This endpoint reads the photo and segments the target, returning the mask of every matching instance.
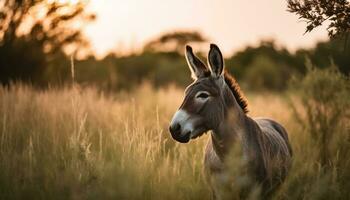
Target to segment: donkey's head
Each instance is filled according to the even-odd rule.
[[[185,97],[182,104],[173,117],[169,129],[173,138],[177,141],[182,143],[186,143],[190,140],[198,137],[210,130],[216,130],[224,119],[228,107],[239,107],[235,99],[235,96],[232,90],[236,90],[226,83],[228,77],[224,73],[224,63],[222,55],[219,49],[215,44],[211,44],[208,56],[208,62],[209,68],[197,57],[194,54],[190,46],[186,46],[186,57],[188,65],[192,73],[193,83],[186,88],[185,93]],[[235,85],[234,79],[232,79]]]

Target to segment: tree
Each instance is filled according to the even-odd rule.
[[[76,53],[87,47],[88,43],[84,38],[81,32],[82,26],[96,17],[92,14],[85,12],[86,3],[81,2],[73,3],[58,1],[36,0],[4,0],[0,2],[0,82],[7,85],[12,80],[18,80],[27,81],[40,84],[48,80],[43,80],[49,65],[62,58],[68,53],[71,54]]]
[[[288,0],[288,11],[294,13],[298,14],[300,19],[306,20],[307,24],[305,33],[312,31],[315,28],[321,25],[326,21],[331,21],[327,29],[328,33],[331,38],[338,36],[344,36],[347,38],[350,31],[350,5],[349,1],[345,0]]]
[[[172,32],[166,33],[153,40],[152,40],[145,45],[144,50],[147,51],[155,51],[159,52],[163,51],[174,52],[182,53],[186,44],[190,42],[197,43],[202,43],[206,41],[207,39],[200,33],[196,31],[174,31],[176,32]]]

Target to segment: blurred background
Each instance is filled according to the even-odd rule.
[[[272,199],[350,199],[350,76],[350,0],[249,0],[126,0],[0,0],[0,199],[210,199],[211,193],[203,175],[203,150],[210,135],[206,135],[185,145],[175,142],[171,137],[168,130],[169,122],[183,98],[183,88],[191,82],[190,73],[183,54],[185,45],[189,43],[204,62],[211,43],[216,43],[224,53],[226,68],[237,80],[249,102],[247,115],[272,118],[282,124],[288,131],[293,151],[293,166],[284,184]],[[232,184],[227,189],[227,199],[239,199],[239,189],[247,189],[248,179],[244,176],[246,169],[239,156],[233,156],[232,166]],[[249,199],[258,199],[259,187],[250,194]]]
[[[244,88],[256,91],[266,90],[273,91],[285,91],[289,79],[294,76],[303,76],[306,70],[305,63],[307,58],[319,68],[326,68],[333,62],[343,74],[348,74],[350,69],[349,48],[345,48],[347,40],[343,37],[330,41],[327,34],[327,27],[330,23],[321,24],[311,32],[305,34],[306,20],[300,19],[294,13],[288,12],[288,1],[244,1],[232,0],[210,1],[190,1],[132,0],[128,1],[110,0],[99,1],[95,0],[2,0],[0,4],[0,81],[4,86],[16,82],[29,83],[39,88],[60,87],[72,81],[70,59],[74,58],[75,68],[75,81],[83,86],[92,85],[100,89],[109,91],[130,90],[144,82],[148,82],[155,87],[163,87],[172,84],[184,86],[191,82],[183,54],[184,44],[191,44],[204,60],[208,50],[209,43],[216,43],[222,50],[226,59],[226,66]]]

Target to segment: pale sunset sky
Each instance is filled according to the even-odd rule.
[[[327,32],[325,27],[317,28],[313,32],[303,35],[306,25],[294,14],[287,12],[287,4],[286,0],[124,0],[90,0],[89,9],[98,15],[96,21],[88,25],[84,31],[92,43],[92,47],[98,56],[100,57],[112,51],[121,52],[138,50],[148,41],[156,37],[165,32],[175,30],[196,30],[200,32],[209,39],[209,42],[218,44],[224,54],[229,55],[249,45],[255,45],[263,39],[274,39],[278,45],[286,46],[289,50],[293,51],[301,47],[311,47],[318,41],[327,39]]]

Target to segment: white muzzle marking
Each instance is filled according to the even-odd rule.
[[[192,132],[193,130],[193,124],[191,120],[189,119],[190,117],[187,112],[181,109],[174,114],[174,115],[171,122],[171,125],[177,123],[181,126],[181,135],[186,134],[184,133]]]

